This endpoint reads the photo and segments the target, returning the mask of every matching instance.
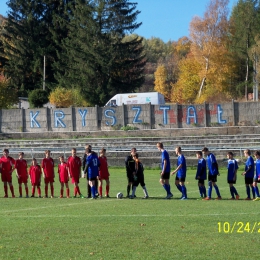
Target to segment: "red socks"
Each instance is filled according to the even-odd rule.
[[[108,185],[106,185],[106,195],[110,194],[109,193],[109,190],[110,186]]]

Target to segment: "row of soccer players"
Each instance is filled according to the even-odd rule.
[[[205,200],[211,200],[213,186],[216,192],[217,196],[216,200],[221,200],[222,198],[218,187],[216,183],[217,181],[217,176],[220,175],[216,158],[214,154],[210,152],[208,148],[204,147],[201,151],[195,152],[198,159],[197,173],[195,177],[198,181],[199,192],[201,197]],[[186,173],[186,161],[181,149],[181,147],[176,147],[175,151],[177,156],[177,168],[171,172],[171,166],[168,152],[164,148],[162,143],[157,143],[157,147],[162,153],[161,159],[162,167],[160,182],[166,191],[167,193],[166,199],[173,197],[169,181],[170,175],[174,175],[176,172],[175,184],[177,188],[181,193],[181,200],[187,200],[187,190],[185,185]],[[260,181],[260,151],[256,151],[254,154],[256,161],[252,158],[250,149],[246,149],[244,152],[246,159],[244,172],[242,174],[245,178],[246,192],[247,196],[244,200],[251,200],[250,186],[252,193],[252,197],[254,201],[260,200],[259,190],[257,185]],[[231,200],[239,199],[240,197],[234,185],[237,179],[237,173],[238,165],[232,152],[228,152],[227,155],[228,160],[227,167],[227,182],[230,188]],[[208,178],[208,191],[206,191],[205,182]],[[204,153],[206,159],[202,158]],[[208,169],[208,176],[207,173],[206,164]]]
[[[91,150],[91,146],[89,144],[86,148],[82,161],[76,154],[76,150],[74,147],[71,151],[71,155],[65,163],[64,156],[59,157],[60,162],[58,166],[58,173],[61,186],[60,191],[60,198],[63,198],[64,194],[64,185],[66,188],[66,197],[70,198],[69,177],[74,187],[74,197],[78,196],[84,198],[78,185],[81,174],[81,168],[83,169],[84,175],[88,181],[88,198],[96,198],[96,194],[99,194],[102,198],[102,188],[103,180],[106,180],[106,197],[109,197],[109,175],[106,154],[106,149],[103,148],[100,152],[100,156]],[[50,185],[51,198],[54,198],[54,185],[53,185],[55,177],[54,166],[54,161],[50,155],[50,150],[45,150],[45,158],[43,158],[40,166],[35,158],[32,159],[31,165],[28,170],[27,162],[24,158],[24,152],[19,152],[19,158],[15,161],[9,154],[9,149],[3,149],[3,155],[0,159],[1,178],[4,185],[4,197],[8,198],[8,184],[13,198],[15,197],[14,190],[12,183],[12,173],[15,169],[19,187],[19,197],[22,197],[22,183],[25,187],[26,197],[29,197],[28,182],[28,178],[29,176],[32,187],[32,192],[31,197],[35,197],[36,188],[40,198],[41,196],[41,176],[43,176],[45,185],[45,198],[48,198],[48,188]],[[97,178],[99,178],[99,188],[97,182]]]

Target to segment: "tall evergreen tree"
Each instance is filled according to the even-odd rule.
[[[39,87],[42,78],[41,67],[43,56],[41,39],[40,35],[44,33],[39,23],[40,20],[44,11],[44,7],[42,2],[15,0],[10,0],[7,4],[10,9],[4,29],[3,34],[3,43],[4,55],[7,59],[4,69],[7,77],[10,78],[10,84],[18,90],[20,95],[27,95],[26,91]]]
[[[57,27],[57,23],[53,18],[55,12],[64,13],[68,0],[61,1],[51,0],[10,0],[7,4],[10,10],[3,31],[3,45],[4,53],[0,56],[5,56],[7,61],[4,67],[5,74],[10,80],[10,84],[18,90],[19,95],[27,96],[30,91],[38,88],[42,88],[43,82],[43,66],[44,56],[46,56],[46,79],[46,89],[50,90],[56,83],[52,66],[53,62],[57,59],[57,50],[59,50],[59,41],[56,39],[64,36]],[[51,32],[51,31],[56,30],[56,38],[55,38]]]
[[[96,25],[93,18],[94,8],[90,3],[85,0],[76,0],[73,5],[70,5],[71,10],[68,20],[60,18],[62,22],[68,29],[68,34],[66,38],[62,40],[62,50],[58,55],[59,59],[54,65],[56,71],[55,76],[58,81],[60,86],[67,88],[79,88],[89,102],[94,104],[99,98],[98,86],[92,82],[93,78],[99,78],[99,67],[97,66],[98,60],[101,68],[106,69],[105,57],[100,57],[99,54],[105,52],[100,47],[105,48],[99,42],[96,35]]]
[[[114,93],[132,92],[140,87],[143,81],[143,76],[142,74],[145,62],[143,54],[142,39],[136,37],[126,40],[125,36],[133,31],[141,25],[134,22],[139,12],[135,10],[137,4],[128,2],[128,0],[95,0],[91,1],[81,0],[76,0],[75,5],[72,9],[69,26],[70,30],[67,39],[63,41],[64,52],[60,60],[56,65],[56,68],[66,66],[65,71],[58,72],[56,76],[59,81],[60,85],[80,88],[82,93],[86,98],[89,103],[94,104],[103,105]]]
[[[142,25],[136,22],[137,17],[140,12],[136,10],[137,3],[130,2],[129,0],[94,0],[96,12],[94,18],[98,25],[98,29],[100,37],[109,37],[110,45],[108,58],[110,62],[109,73],[109,75],[106,94],[102,100],[103,105],[112,95],[119,93],[134,92],[139,89],[144,81],[144,73],[143,75],[144,67],[146,62],[142,42],[142,38],[135,36],[131,37],[127,36]]]
[[[114,52],[114,62],[111,69],[111,79],[108,88],[108,92],[111,97],[117,93],[121,93],[134,92],[140,88],[144,81],[144,69],[146,61],[143,48],[142,38],[137,36],[133,36],[133,38],[125,37],[122,41],[118,43],[117,51]]]
[[[3,73],[3,68],[6,61],[4,54],[3,43],[2,37],[3,31],[4,30],[3,27],[5,20],[5,19],[1,14],[0,16],[0,77]]]

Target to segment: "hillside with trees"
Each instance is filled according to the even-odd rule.
[[[254,98],[258,97],[258,84],[260,77],[259,57],[260,53],[260,0],[239,0],[232,10],[228,10],[229,0],[209,0],[203,17],[194,16],[190,23],[190,35],[182,37],[176,41],[163,42],[160,38],[153,37],[147,40],[134,32],[142,24],[136,22],[140,12],[137,4],[128,0],[69,0],[65,1],[45,0],[30,1],[26,0],[13,0],[8,2],[9,11],[7,17],[0,16],[0,80],[5,82],[5,86],[18,96],[28,97],[32,92],[41,89],[45,86],[45,95],[51,98],[55,105],[55,89],[62,90],[69,94],[71,90],[81,97],[81,104],[75,101],[77,105],[103,105],[114,95],[118,93],[158,91],[164,95],[167,102],[190,103],[216,102],[234,99],[239,100],[248,99],[249,93],[254,93]],[[60,108],[74,102],[72,97],[70,103],[59,104]]]

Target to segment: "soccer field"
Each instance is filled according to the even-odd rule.
[[[2,185],[0,191],[0,259],[104,259],[236,259],[255,259],[260,256],[259,244],[260,240],[260,202],[248,201],[243,200],[246,196],[244,180],[241,174],[243,166],[239,168],[236,186],[241,198],[239,201],[231,201],[228,184],[226,182],[226,169],[221,169],[221,175],[218,179],[218,184],[223,200],[201,201],[199,197],[197,182],[194,178],[195,170],[189,168],[186,184],[189,199],[185,201],[179,200],[181,195],[174,185],[174,177],[171,177],[171,187],[174,195],[173,199],[165,200],[166,193],[159,183],[159,170],[145,170],[145,180],[150,198],[146,200],[142,199],[143,195],[141,187],[137,187],[137,198],[131,200],[126,198],[116,199],[116,194],[121,191],[125,196],[127,183],[125,169],[110,169],[111,178],[111,185],[110,198],[106,198],[94,200],[86,199],[59,199],[59,182],[55,182],[55,199],[24,198],[12,198],[4,199]],[[86,179],[81,179],[80,187],[83,194],[86,195]],[[13,179],[16,197],[18,195],[18,189],[17,180]],[[216,195],[213,188],[212,198]],[[72,195],[73,188],[70,184]]]

